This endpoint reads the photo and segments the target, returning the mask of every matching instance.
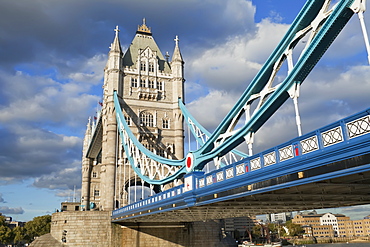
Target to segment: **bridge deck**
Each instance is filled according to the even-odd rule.
[[[244,216],[312,209],[337,207],[370,204],[370,109],[357,114],[300,137],[239,162],[207,174],[195,172],[185,177],[183,185],[161,193],[155,196],[113,211],[112,218],[113,222],[129,225],[134,222],[188,222]]]

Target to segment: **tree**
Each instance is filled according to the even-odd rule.
[[[33,238],[49,233],[50,231],[51,219],[51,215],[46,215],[42,216],[36,217],[31,221],[27,222],[24,227],[25,231],[25,240],[32,241],[35,239]]]
[[[297,236],[302,234],[303,232],[304,234],[304,230],[301,226],[301,225],[296,224],[292,223],[292,221],[290,220],[286,222],[285,225],[287,227],[289,231],[289,235],[292,236]]]
[[[6,226],[5,219],[5,217],[1,215],[0,216],[0,226]]]
[[[13,229],[12,230],[14,239],[13,237],[13,243],[16,244],[22,242],[25,238],[25,231],[24,227],[23,227],[18,226]]]
[[[12,232],[10,228],[4,224],[5,225],[0,225],[0,243],[5,244],[10,244],[12,242],[13,236]]]

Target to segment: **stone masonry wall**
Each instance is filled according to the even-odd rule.
[[[231,246],[229,247],[237,246],[235,240],[231,240],[231,243],[222,233],[219,221],[208,221],[204,222],[199,222],[185,223],[184,227],[166,227],[165,223],[161,226],[151,227],[146,227],[139,224],[134,228],[122,227],[122,247],[130,246],[145,247],[220,247]]]
[[[73,246],[80,247],[95,246],[97,247],[102,246],[111,246],[112,238],[112,225],[110,219],[110,211],[66,211],[52,214],[51,230],[51,234],[58,242],[62,243],[62,238],[65,238],[64,246],[73,247]]]
[[[211,246],[213,247],[236,246],[228,242],[221,230],[221,225],[219,221],[194,222],[190,223],[180,223],[176,226],[166,225],[166,223],[158,223],[152,226],[150,223],[134,225],[130,228],[111,223],[111,212],[107,211],[66,211],[52,214],[51,231],[51,236],[61,244],[61,246],[72,247],[132,247],[198,247]],[[65,242],[61,241],[65,237]]]

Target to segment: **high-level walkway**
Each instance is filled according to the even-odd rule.
[[[370,108],[359,113],[341,120],[250,157],[206,174],[196,171],[186,175],[184,184],[135,203],[113,211],[112,216],[112,222],[128,225],[139,222],[191,222],[225,218],[302,210],[370,204]]]

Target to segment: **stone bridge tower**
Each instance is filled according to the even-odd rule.
[[[88,123],[84,141],[82,164],[82,186],[81,199],[84,210],[102,210],[107,211],[124,206],[128,203],[139,199],[147,193],[166,188],[155,188],[147,185],[136,176],[128,163],[124,152],[121,147],[118,135],[113,96],[113,92],[117,91],[120,98],[124,116],[132,131],[144,146],[159,155],[172,159],[180,159],[184,157],[183,148],[184,135],[183,124],[183,117],[178,105],[178,98],[184,99],[184,64],[179,47],[179,38],[175,38],[175,48],[170,62],[168,52],[164,57],[152,36],[151,30],[147,27],[144,19],[143,24],[139,26],[133,41],[124,54],[121,49],[118,26],[116,27],[114,40],[110,47],[107,63],[104,72],[103,99],[100,112],[96,120]],[[129,194],[129,190],[138,190],[141,185],[140,193]]]

